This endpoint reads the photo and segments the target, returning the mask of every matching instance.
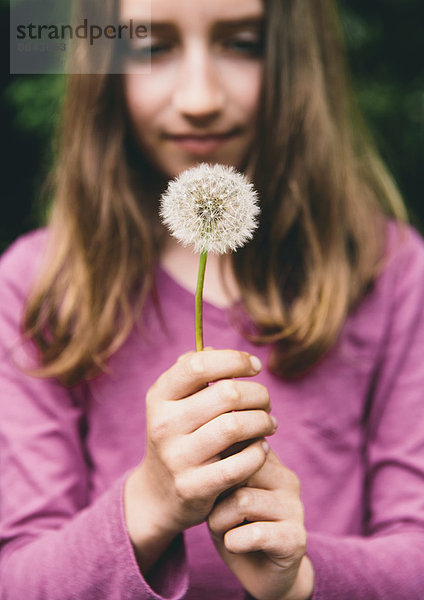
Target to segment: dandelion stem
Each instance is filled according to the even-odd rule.
[[[200,255],[198,275],[195,299],[195,329],[196,351],[202,351],[204,346],[203,343],[203,290],[207,256],[207,252],[202,252]]]

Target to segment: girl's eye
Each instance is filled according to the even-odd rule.
[[[260,57],[263,52],[263,41],[261,36],[253,35],[251,36],[230,38],[224,41],[223,44],[224,48],[230,51],[243,56],[250,57]]]
[[[172,47],[172,43],[160,42],[156,42],[158,43],[153,43],[148,47],[147,52],[151,52],[150,53],[152,59],[159,57],[171,51]]]
[[[170,52],[173,47],[172,43],[164,42],[156,42],[152,41],[151,43],[143,44],[138,46],[127,43],[124,49],[125,58],[132,61],[141,62],[151,59],[152,60],[158,59]]]

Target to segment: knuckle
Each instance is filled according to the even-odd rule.
[[[149,424],[149,429],[150,437],[154,442],[158,442],[162,441],[167,437],[169,426],[167,418],[163,416],[156,416]]]
[[[292,557],[297,557],[301,556],[305,553],[307,537],[305,529],[300,523],[293,521],[285,521],[283,527],[283,534],[282,539],[284,539],[284,550],[286,555]]]
[[[189,355],[186,360],[182,361],[182,365],[183,364],[187,373],[191,377],[200,375],[205,371],[205,367],[203,357],[201,352],[197,352]]]
[[[220,435],[224,441],[230,443],[237,439],[237,435],[239,431],[239,425],[236,413],[227,413],[222,415],[220,425]]]
[[[192,496],[192,491],[191,486],[186,474],[181,474],[176,476],[174,480],[174,486],[175,492],[177,496],[181,502],[186,503],[191,500]]]
[[[262,544],[263,540],[263,536],[261,528],[257,526],[252,526],[250,532],[251,542],[256,545],[260,546]]]
[[[220,486],[225,489],[230,487],[236,483],[237,483],[237,479],[235,475],[234,471],[228,463],[224,461],[221,461],[220,469],[219,474],[220,482]]]
[[[236,508],[239,513],[244,513],[249,506],[251,502],[250,493],[246,487],[241,487],[236,491],[234,495],[236,503]]]
[[[182,453],[179,446],[175,446],[165,445],[161,452],[161,461],[165,464],[167,469],[171,474],[175,478],[180,471],[183,463]]]
[[[189,352],[179,357],[173,368],[173,374],[176,379],[180,381],[190,381],[199,377],[204,370],[204,363],[202,355],[202,352]]]
[[[218,394],[219,399],[225,407],[226,409],[231,410],[239,401],[241,397],[240,391],[238,386],[236,382],[232,380],[222,380],[215,384],[216,390]]]

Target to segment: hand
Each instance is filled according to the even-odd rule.
[[[209,529],[218,551],[225,562],[237,577],[247,591],[258,600],[307,600],[313,594],[313,568],[309,560],[305,555],[306,543],[306,534],[303,523],[303,508],[300,498],[300,487],[298,479],[294,473],[282,465],[275,453],[270,451],[263,467],[248,480],[245,486],[239,488],[215,506],[208,519]]]
[[[272,434],[276,428],[275,423],[269,415],[270,405],[268,393],[265,387],[252,381],[237,381],[232,378],[255,376],[261,368],[248,354],[229,350],[223,351],[208,350],[184,355],[169,370],[162,374],[146,396],[146,412],[147,422],[145,459],[128,478],[125,493],[125,506],[127,526],[143,572],[149,569],[178,533],[205,520],[218,496],[227,489],[244,483],[265,463],[266,455],[263,445],[263,437]],[[222,458],[220,454],[233,445],[248,440],[252,442],[235,454]]]

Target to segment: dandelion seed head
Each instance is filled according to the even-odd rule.
[[[210,252],[221,254],[235,250],[251,239],[258,224],[257,219],[259,212],[257,193],[247,178],[232,167],[202,163],[198,166],[184,171],[175,179],[169,182],[167,189],[161,197],[160,216],[172,235],[185,246],[192,245],[195,252]]]

